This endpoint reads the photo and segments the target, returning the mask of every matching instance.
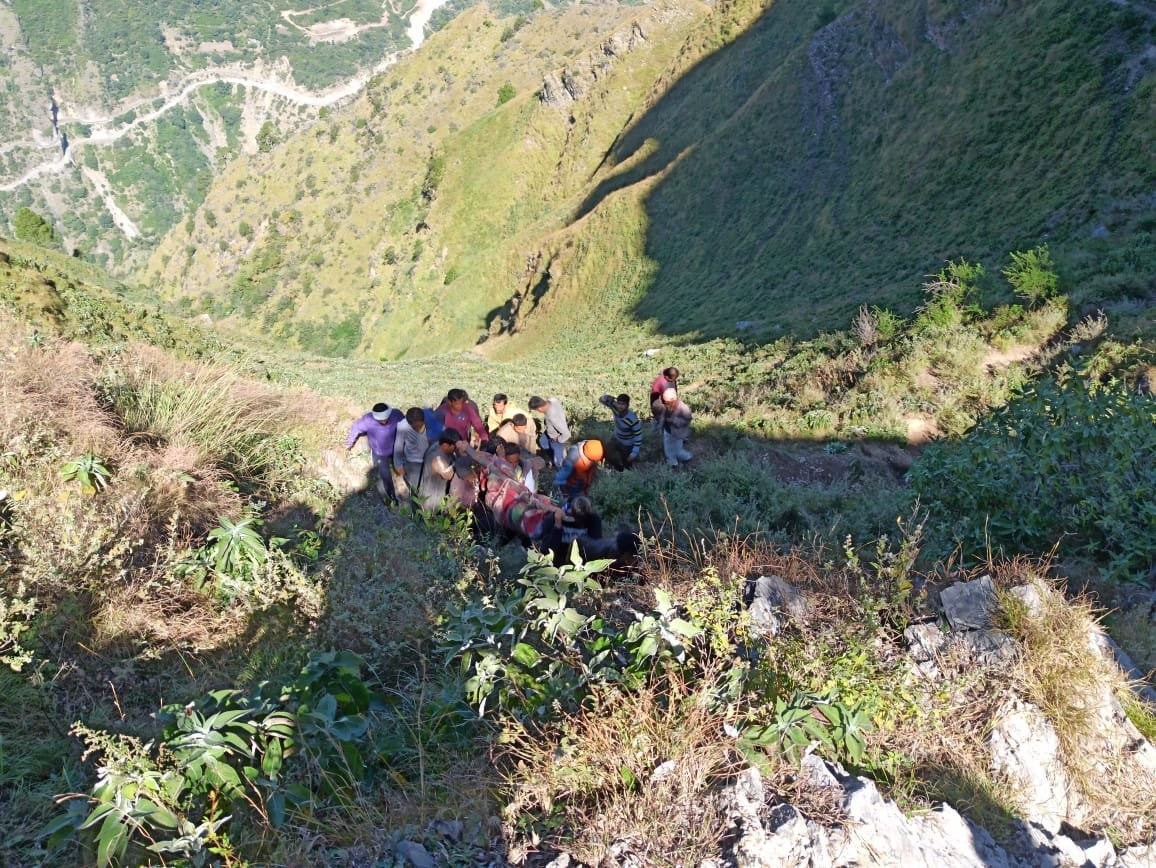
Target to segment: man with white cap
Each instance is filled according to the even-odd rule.
[[[690,462],[694,456],[685,449],[685,444],[690,435],[692,413],[689,407],[680,398],[675,388],[668,386],[652,404],[652,410],[656,424],[663,431],[663,449],[666,462],[669,466],[677,468],[681,463]]]
[[[377,469],[378,479],[376,487],[380,495],[389,503],[395,502],[396,498],[393,482],[392,463],[397,428],[398,424],[403,418],[401,411],[383,402],[374,405],[371,411],[358,418],[351,427],[345,445],[350,452],[358,440],[364,437],[370,450],[373,466]]]

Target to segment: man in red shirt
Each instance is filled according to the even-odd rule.
[[[447,429],[456,432],[461,439],[473,443],[482,443],[488,439],[488,433],[475,406],[467,400],[467,393],[461,389],[451,389],[435,414]],[[477,438],[471,437],[471,431],[475,434]]]

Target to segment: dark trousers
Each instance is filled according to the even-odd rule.
[[[612,468],[619,471],[629,469],[632,465],[629,459],[630,449],[624,446],[615,439],[610,437],[605,443],[605,458]]]
[[[392,456],[373,454],[372,458],[373,464],[377,471],[378,478],[377,489],[387,503],[393,503],[397,500],[392,471]]]

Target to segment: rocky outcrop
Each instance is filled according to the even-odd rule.
[[[628,29],[614,33],[596,51],[586,55],[575,63],[561,70],[548,73],[544,76],[540,96],[542,102],[554,108],[563,109],[585,96],[592,86],[604,76],[615,61],[636,48],[639,43],[646,41],[645,34],[639,22],[634,22]]]
[[[786,622],[805,623],[809,607],[804,597],[781,576],[759,576],[748,580],[745,594],[749,608],[752,634],[759,638],[768,638],[778,635]]]
[[[734,830],[728,851],[713,863],[714,868],[792,868],[841,868],[845,866],[887,865],[892,866],[925,865],[940,868],[1054,868],[1094,866],[1098,868],[1138,865],[1151,854],[1142,848],[1117,853],[1108,837],[1082,837],[1070,831],[1051,830],[1033,822],[1016,822],[1006,844],[997,843],[989,833],[946,805],[922,815],[907,818],[894,802],[884,799],[871,781],[846,773],[843,768],[812,755],[803,759],[802,772],[811,787],[828,790],[844,817],[842,824],[824,824],[807,818],[791,805],[769,802],[758,770],[747,769],[727,791]]]

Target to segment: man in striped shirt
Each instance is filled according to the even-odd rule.
[[[614,469],[619,470],[629,469],[638,458],[642,442],[642,425],[637,415],[630,407],[630,397],[626,394],[619,394],[616,399],[607,394],[600,397],[600,402],[611,410],[614,422],[614,436],[608,446],[606,458]]]

